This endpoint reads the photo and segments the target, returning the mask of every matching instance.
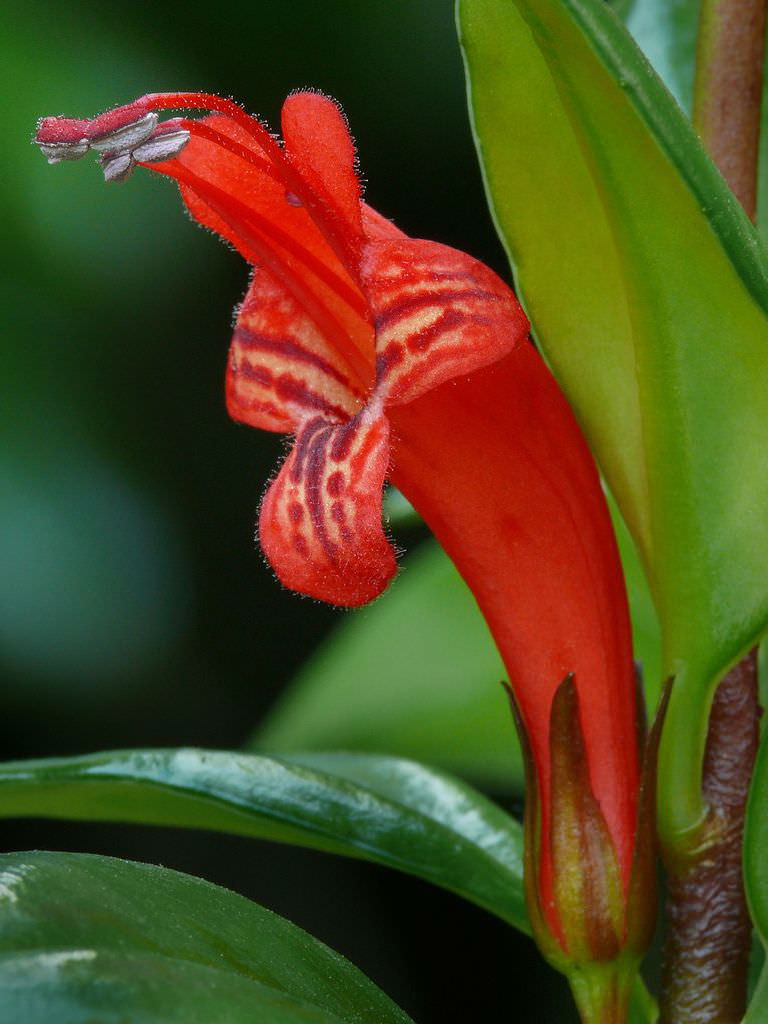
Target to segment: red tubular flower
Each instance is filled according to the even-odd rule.
[[[107,180],[124,179],[138,163],[177,180],[191,216],[230,241],[257,270],[238,313],[226,374],[226,402],[231,416],[249,425],[296,435],[293,448],[264,496],[258,525],[263,550],[281,581],[293,589],[340,605],[359,606],[380,594],[397,570],[394,552],[381,527],[381,489],[387,477],[414,503],[457,565],[479,602],[507,665],[535,764],[540,813],[536,895],[547,928],[564,949],[570,942],[553,872],[550,719],[555,693],[566,676],[575,679],[589,786],[600,811],[626,898],[636,843],[638,778],[635,690],[627,603],[615,542],[596,470],[569,408],[535,350],[526,341],[528,322],[510,289],[481,263],[444,245],[409,238],[361,201],[352,141],[339,107],[319,93],[301,92],[288,97],[282,111],[283,144],[232,102],[204,94],[155,94],[88,121],[51,118],[40,121],[36,141],[52,163],[98,150]],[[194,108],[214,112],[202,120],[175,118],[158,124],[157,110]]]

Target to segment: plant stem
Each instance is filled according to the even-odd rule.
[[[681,848],[663,850],[668,873],[667,930],[664,952],[660,1024],[738,1024],[746,1010],[748,964],[751,928],[742,879],[742,840],[746,802],[758,744],[757,650],[752,651],[726,675],[717,689],[711,710],[702,776],[702,795],[709,812],[695,837],[688,836]],[[694,93],[693,124],[723,176],[751,219],[756,218],[757,168],[765,46],[766,0],[702,0]]]
[[[620,962],[605,964],[590,964],[587,970],[574,970],[568,974],[569,983],[583,1024],[623,1024],[627,1021],[628,1007],[633,978],[636,973],[636,964],[625,965]]]
[[[766,0],[702,0],[698,40],[694,91],[693,122],[708,151],[750,218],[755,220],[757,168],[765,41]]]
[[[702,786],[709,813],[693,847],[685,851],[666,852],[669,884],[667,906],[668,927],[665,941],[660,1024],[735,1024],[743,1017],[746,1007],[748,962],[751,936],[751,923],[744,896],[741,859],[744,813],[758,742],[758,715],[756,650],[752,652],[724,677],[715,695],[710,718]]]

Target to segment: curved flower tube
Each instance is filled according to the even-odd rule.
[[[191,217],[230,241],[257,270],[238,313],[226,373],[226,403],[231,416],[254,427],[295,434],[294,446],[265,494],[258,523],[262,549],[285,586],[345,607],[360,605],[378,596],[396,572],[396,556],[381,526],[381,489],[390,478],[419,510],[472,588],[507,666],[531,751],[538,796],[536,896],[544,924],[562,950],[572,945],[555,869],[552,823],[552,704],[564,678],[572,679],[579,698],[573,716],[585,750],[585,784],[593,795],[616,869],[622,905],[626,904],[636,846],[639,779],[635,687],[628,608],[615,541],[596,469],[570,409],[527,337],[528,322],[510,289],[478,260],[437,243],[409,238],[362,201],[352,142],[343,116],[334,102],[314,92],[289,95],[282,110],[283,144],[233,102],[204,94],[153,94],[89,121],[52,118],[41,120],[35,140],[52,163],[98,151],[107,180],[124,180],[138,164],[175,179]],[[211,111],[203,120],[176,117],[159,124],[157,111],[188,108]],[[617,925],[619,947],[624,940],[624,918]]]

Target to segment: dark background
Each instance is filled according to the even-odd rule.
[[[450,0],[328,0],[318,2],[115,5],[80,0],[66,4],[11,1],[0,16],[3,146],[0,185],[3,311],[0,430],[0,755],[4,759],[60,755],[117,747],[194,745],[237,748],[340,613],[280,591],[253,544],[255,509],[283,442],[235,425],[225,415],[222,382],[233,308],[246,288],[248,269],[239,257],[187,221],[173,186],[139,172],[124,186],[106,186],[93,159],[49,168],[29,140],[39,115],[90,116],[149,91],[200,89],[234,96],[277,126],[282,99],[297,86],[316,86],[342,101],[356,139],[369,202],[410,234],[456,245],[509,275],[486,208],[466,115],[463,77]],[[18,821],[0,823],[0,848],[77,849],[161,863],[227,885],[284,914],[351,958],[422,1024],[503,1017],[520,1021],[576,1019],[563,1006],[563,984],[533,953],[530,943],[484,913],[422,883],[362,864],[230,837],[166,830]]]

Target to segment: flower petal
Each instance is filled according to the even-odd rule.
[[[379,387],[389,403],[404,404],[453,377],[465,374],[502,358],[526,337],[529,325],[526,317],[510,288],[488,268],[472,257],[446,246],[428,241],[406,239],[369,243],[362,264],[362,285],[370,303],[376,331],[377,373]]]
[[[266,271],[258,269],[239,311],[229,353],[225,387],[227,409],[232,418],[258,428],[281,432],[296,432],[308,419],[321,415],[331,421],[344,422],[358,413],[364,402],[364,397],[352,378],[345,363],[290,294]]]
[[[193,218],[231,242],[251,264],[267,268],[322,332],[344,355],[361,386],[372,385],[374,356],[373,332],[366,300],[315,222],[311,213],[286,186],[281,169],[268,163],[245,130],[226,117],[215,115],[198,122],[183,122],[190,129],[190,141],[174,160],[150,164],[151,169],[178,179],[185,204]]]
[[[287,153],[291,161],[321,200],[326,213],[333,219],[343,218],[349,231],[362,237],[360,184],[355,169],[355,150],[345,116],[335,101],[317,92],[301,91],[288,96],[282,108],[281,123]]]
[[[501,361],[389,411],[393,439],[391,480],[420,512],[469,585],[487,621],[508,670],[529,739],[540,785],[543,835],[549,835],[550,781],[549,736],[552,698],[564,677],[573,672],[584,712],[582,721],[592,783],[617,851],[625,885],[629,881],[636,828],[638,776],[635,675],[632,660],[631,629],[621,566],[609,515],[594,463],[568,404],[537,352],[527,342]],[[542,878],[551,879],[549,843],[542,846]]]
[[[282,583],[295,591],[339,605],[351,607],[363,605],[380,594],[397,571],[394,551],[384,535],[381,520],[381,493],[389,459],[389,424],[378,408],[370,405],[347,424],[335,425],[318,416],[307,423],[297,437],[294,447],[265,496],[260,512],[259,531],[263,551]]]

